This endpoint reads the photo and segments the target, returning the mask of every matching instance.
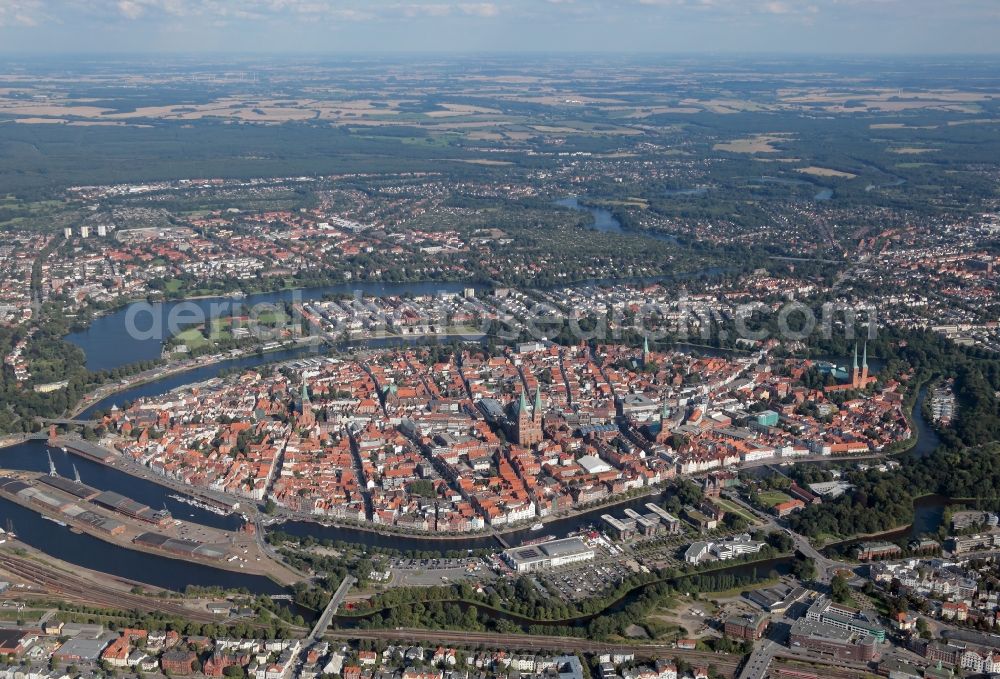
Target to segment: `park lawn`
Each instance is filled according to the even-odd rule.
[[[196,328],[190,328],[181,332],[176,335],[176,340],[183,343],[193,350],[200,348],[209,344],[209,340],[202,335],[201,331]]]
[[[738,505],[731,501],[723,498],[714,498],[713,502],[728,512],[733,513],[741,517],[752,525],[757,525],[761,522],[755,517],[743,509]]]
[[[771,508],[781,503],[790,501],[792,498],[786,494],[780,491],[771,490],[759,493],[758,497],[761,503],[766,507]]]
[[[219,322],[214,322],[211,326],[209,334],[209,338],[211,342],[227,341],[232,339],[232,334],[230,326]]]
[[[256,322],[262,325],[273,327],[286,324],[288,322],[288,318],[283,311],[267,311],[261,313],[256,316]]]
[[[745,585],[731,588],[732,589],[707,592],[703,592],[698,595],[702,598],[710,600],[734,598],[740,596],[743,592],[770,587],[780,583],[780,578],[775,577]]]
[[[830,533],[821,532],[812,539],[813,544],[820,548],[825,545],[836,542],[841,541],[843,538]]]

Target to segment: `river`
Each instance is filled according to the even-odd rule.
[[[920,391],[916,400],[911,416],[916,431],[914,433],[918,437],[917,442],[911,450],[912,455],[919,458],[928,457],[941,443],[940,437],[930,424],[926,421],[923,415],[923,407],[926,396],[927,389],[925,385]]]
[[[86,534],[74,532],[44,519],[37,513],[4,498],[0,498],[0,516],[5,524],[9,518],[13,523],[18,540],[65,562],[111,575],[181,592],[188,584],[207,587],[242,588],[256,594],[280,594],[287,593],[281,586],[265,577],[223,570],[179,559],[173,559],[116,546]]]
[[[47,451],[61,476],[72,479],[74,475],[74,466],[79,473],[82,482],[100,490],[114,491],[158,510],[165,506],[174,516],[221,529],[237,530],[244,521],[237,515],[224,516],[180,502],[168,496],[175,492],[154,482],[130,475],[116,468],[48,446],[44,441],[27,441],[0,450],[0,464],[4,469],[43,472],[48,472]]]
[[[459,538],[444,538],[428,536],[386,534],[347,526],[322,525],[311,521],[289,521],[273,526],[278,530],[300,537],[311,536],[315,538],[354,543],[379,548],[433,552],[443,554],[452,551],[483,549],[495,549],[499,547],[498,541],[491,535],[476,535]],[[511,547],[518,546],[529,540],[548,535],[560,538],[600,523],[600,515],[607,513],[619,516],[627,508],[645,512],[644,505],[649,502],[661,502],[666,495],[662,493],[622,501],[613,505],[588,510],[579,514],[546,522],[543,529],[536,531],[525,528],[500,533],[502,538]]]
[[[51,556],[82,567],[182,592],[187,584],[233,588],[244,588],[255,593],[274,594],[285,593],[281,586],[266,577],[240,573],[117,546],[86,534],[74,532],[45,519],[39,513],[0,497],[0,525],[6,525],[7,519],[12,521],[19,540]],[[75,466],[83,483],[98,489],[114,491],[157,509],[165,506],[174,516],[223,529],[236,530],[243,522],[238,515],[223,516],[179,502],[169,497],[172,491],[155,483],[129,475],[119,470],[47,445],[42,441],[30,441],[0,449],[0,464],[5,469],[43,472],[48,470],[48,451],[60,475],[73,479]]]
[[[860,538],[854,538],[830,544],[823,548],[823,553],[847,555],[851,552],[850,548],[862,542],[884,541],[893,542],[900,544],[910,540],[926,536],[936,537],[937,532],[942,523],[947,505],[964,504],[961,500],[956,501],[940,495],[928,495],[917,498],[913,501],[914,518],[911,525],[903,528]]]
[[[317,346],[308,346],[287,350],[257,354],[211,364],[179,373],[160,379],[151,381],[113,393],[81,412],[78,419],[92,419],[98,414],[116,405],[120,407],[124,404],[137,399],[161,395],[185,385],[198,383],[211,379],[228,370],[246,369],[273,362],[288,361],[297,358],[319,355],[321,348]]]
[[[480,290],[489,287],[481,284],[448,282],[419,282],[415,283],[348,283],[328,286],[254,294],[243,297],[218,297],[162,302],[151,304],[140,302],[130,304],[114,312],[95,318],[86,329],[70,333],[65,339],[81,348],[86,356],[86,368],[91,371],[109,370],[136,362],[159,359],[161,355],[163,340],[168,337],[170,323],[173,319],[182,324],[190,324],[190,317],[195,314],[200,320],[244,314],[251,306],[270,304],[277,305],[292,301],[315,301],[331,295],[391,296],[409,294],[417,296],[445,293],[458,293],[470,287]],[[130,319],[135,329],[130,329]]]

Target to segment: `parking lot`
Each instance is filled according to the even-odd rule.
[[[592,596],[608,588],[616,586],[626,577],[632,573],[638,566],[633,561],[623,562],[592,563],[582,568],[576,568],[569,570],[553,571],[538,575],[547,590],[565,600],[572,601],[581,600]]]
[[[392,586],[424,586],[445,585],[467,579],[481,580],[496,577],[495,573],[487,562],[480,558],[467,557],[463,558],[448,558],[414,559],[402,558],[392,559],[390,563],[391,581]]]

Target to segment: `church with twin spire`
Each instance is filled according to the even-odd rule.
[[[859,390],[865,389],[871,384],[877,381],[877,378],[869,374],[869,368],[867,356],[867,342],[864,343],[862,359],[860,365],[858,358],[858,347],[855,343],[852,370],[848,376],[851,381],[825,387],[824,391],[828,393],[840,391]]]
[[[540,388],[536,388],[534,407],[529,411],[525,390],[522,389],[517,411],[516,428],[516,442],[518,446],[529,447],[543,441],[542,420],[542,408]]]

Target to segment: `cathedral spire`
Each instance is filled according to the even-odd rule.
[[[532,413],[533,418],[537,419],[541,416],[542,406],[541,396],[540,389],[540,384],[536,386],[536,392],[535,396],[534,407]]]

